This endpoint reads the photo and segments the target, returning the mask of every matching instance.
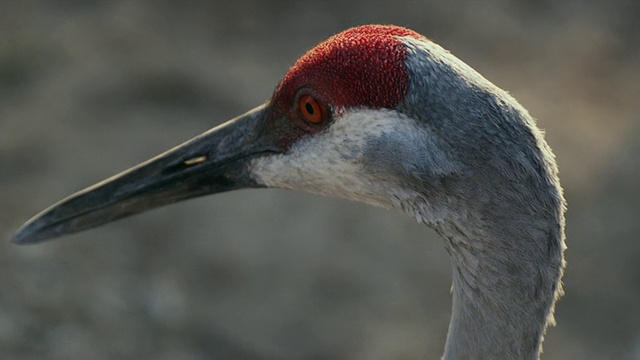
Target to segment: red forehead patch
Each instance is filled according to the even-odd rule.
[[[407,86],[407,71],[405,65],[406,51],[398,37],[409,36],[419,38],[423,36],[411,30],[401,27],[385,25],[367,25],[349,29],[337,34],[322,42],[302,56],[289,70],[276,90],[274,100],[283,112],[293,104],[293,98],[300,88],[307,87],[320,99],[332,106],[342,107],[363,106],[375,108],[393,108],[406,96]]]

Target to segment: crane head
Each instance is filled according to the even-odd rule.
[[[530,133],[530,127],[509,120],[503,113],[527,114],[517,103],[448,52],[414,31],[395,26],[369,25],[349,29],[326,40],[303,55],[288,71],[268,102],[135,167],[70,196],[40,213],[20,228],[13,237],[15,243],[33,243],[94,227],[121,218],[189,198],[242,188],[267,187],[291,189],[350,199],[388,208],[398,208],[432,225],[448,215],[443,205],[459,191],[474,192],[473,186],[459,187],[461,177],[475,169],[473,176],[483,173],[477,164],[501,151],[494,143],[519,143],[518,132],[524,131],[524,142],[537,142],[537,133]],[[486,136],[486,118],[495,123],[497,135],[488,140]],[[522,152],[521,147],[514,147],[516,152]]]

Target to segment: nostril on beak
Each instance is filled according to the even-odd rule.
[[[198,156],[188,159],[183,162],[183,164],[189,167],[192,166],[205,162],[207,160],[207,156],[203,155],[202,156]]]
[[[165,167],[160,171],[164,174],[169,174],[177,172],[183,171],[188,168],[190,168],[203,163],[207,161],[208,157],[205,155],[198,155],[175,163]]]

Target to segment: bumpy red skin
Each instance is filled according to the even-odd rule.
[[[306,53],[291,67],[276,90],[274,98],[281,111],[295,104],[296,96],[301,89],[307,90],[329,105],[340,108],[358,106],[377,108],[393,108],[406,96],[407,86],[407,71],[405,66],[406,50],[398,37],[408,36],[418,38],[424,37],[413,31],[402,27],[383,25],[367,25],[346,30],[329,38]]]
[[[316,98],[328,116],[350,107],[385,108],[395,108],[406,95],[408,88],[407,70],[405,64],[406,50],[399,37],[425,38],[414,31],[402,27],[387,25],[366,25],[349,29],[335,35],[322,42],[303,55],[289,70],[274,92],[271,106],[272,126],[276,127],[281,137],[279,143],[283,148],[287,148],[306,133],[319,132],[320,128],[304,123],[297,106],[300,96],[308,94]],[[298,126],[290,127],[280,121],[283,117],[298,123]]]

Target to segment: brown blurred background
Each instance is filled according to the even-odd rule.
[[[0,359],[437,359],[442,353],[450,311],[450,267],[440,240],[433,232],[403,215],[349,202],[276,190],[246,190],[189,201],[56,241],[26,248],[8,243],[11,233],[29,217],[62,197],[148,158],[264,101],[293,61],[314,44],[343,29],[364,23],[392,23],[410,27],[438,42],[500,86],[511,92],[538,120],[557,156],[568,201],[566,295],[556,308],[557,325],[548,332],[543,359],[640,359],[640,24],[640,1],[328,1],[42,1],[0,2]]]

